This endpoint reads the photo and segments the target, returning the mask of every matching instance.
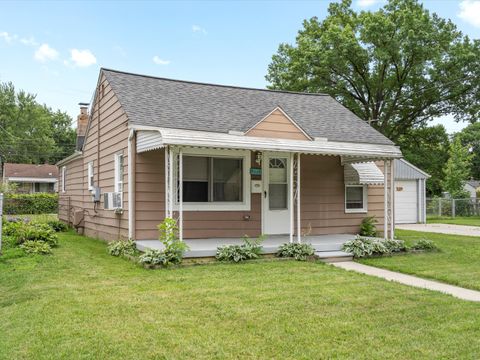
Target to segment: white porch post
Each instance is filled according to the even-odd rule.
[[[294,171],[294,155],[292,152],[290,155],[290,171],[289,178],[290,176],[289,187],[289,196],[290,218],[290,233],[289,237],[290,243],[293,243],[294,225],[294,196],[293,192],[294,188],[293,189]]]
[[[164,153],[165,157],[164,161],[165,163],[165,170],[164,168],[165,176],[165,218],[170,217],[169,208],[170,210],[169,201],[170,203],[170,198],[169,193],[170,189],[169,184],[170,184],[169,177],[169,149],[168,145],[165,149]]]
[[[388,169],[388,165],[387,160],[383,160],[384,170],[384,220],[384,239],[388,239],[388,173],[387,175]]]
[[[394,180],[394,161],[390,160],[390,239],[394,239],[394,226],[395,222],[394,203],[394,192],[395,190],[394,185],[395,187]]]
[[[134,185],[135,177],[135,164],[134,153],[135,155],[134,142],[135,130],[131,129],[129,134],[128,141],[128,156],[127,160],[128,168],[128,238],[132,240],[135,236],[135,198],[135,183]]]
[[[169,217],[173,217],[173,212],[174,192],[174,187],[173,178],[174,172],[173,174],[174,163],[173,152],[171,148],[169,146],[169,198],[169,205],[168,203],[169,209]]]
[[[300,190],[301,188],[300,183],[301,177],[300,175],[301,167],[300,161],[301,163],[301,154],[297,152],[297,177],[296,181],[297,191],[297,242],[301,244],[301,210],[300,205],[301,207],[300,194],[301,196]]]
[[[180,147],[179,154],[179,179],[178,183],[179,189],[179,235],[180,241],[183,241],[183,151]]]

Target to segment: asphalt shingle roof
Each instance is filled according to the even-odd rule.
[[[117,96],[132,124],[193,130],[227,133],[231,131],[246,131],[279,105],[310,137],[319,137],[334,141],[342,141],[379,144],[393,144],[390,140],[374,129],[350,111],[328,95],[287,92],[198,83],[160,78],[122,72],[114,70],[102,69],[110,85]]]
[[[43,165],[27,164],[4,163],[4,176],[7,178],[11,177],[32,178],[58,178],[58,169],[56,165],[42,164]]]

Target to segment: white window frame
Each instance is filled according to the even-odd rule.
[[[123,167],[121,168],[119,167],[120,159],[121,157],[124,162],[124,157],[123,153],[118,153],[114,155],[114,192],[119,193],[120,193],[121,198],[121,202],[123,205],[123,195],[124,185],[123,176],[124,178]],[[120,174],[120,170],[122,170],[122,175]]]
[[[367,213],[368,211],[368,186],[366,185],[345,185],[344,196],[344,203],[345,213]],[[347,188],[350,188],[348,187],[353,187],[362,188],[363,190],[363,206],[362,208],[354,209],[347,209]]]
[[[94,162],[92,161],[91,160],[88,164],[88,190],[91,191],[93,190],[94,186],[93,187],[94,179]]]
[[[66,191],[66,166],[63,166],[62,169],[62,193],[65,193]]]
[[[243,173],[242,182],[242,192],[243,200],[238,202],[183,202],[183,211],[250,211],[251,207],[250,173],[251,161],[251,152],[248,150],[226,150],[216,149],[186,148],[182,150],[183,156],[201,156],[221,158],[231,158],[242,159],[242,169]],[[175,202],[174,200],[173,208],[175,211],[179,211],[179,204],[176,196],[174,196]],[[177,157],[178,153],[178,149],[174,149],[175,169],[178,169]],[[178,172],[175,170],[174,180],[174,184],[178,184],[177,176]],[[170,189],[176,194],[176,186],[174,185],[175,189]]]

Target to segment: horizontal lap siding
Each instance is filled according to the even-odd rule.
[[[280,110],[276,110],[253,128],[248,132],[248,136],[264,137],[275,138],[292,139],[297,140],[308,140],[304,133],[297,128]]]
[[[94,185],[100,187],[102,194],[114,191],[114,154],[122,153],[124,157],[123,204],[124,213],[120,215],[115,214],[112,210],[104,210],[103,195],[100,202],[95,209],[90,192],[86,190],[84,196],[85,216],[85,235],[100,238],[105,240],[124,239],[128,237],[128,157],[127,149],[128,139],[127,117],[106,79],[102,78],[99,86],[104,88],[103,96],[97,96],[96,102],[92,108],[93,112],[86,139],[83,152],[85,165],[84,167],[85,187],[86,188],[87,165],[89,161],[94,161]],[[98,134],[98,123],[100,117],[100,134]],[[98,149],[98,136],[100,136],[100,143]],[[97,153],[100,155],[98,160]]]
[[[73,223],[73,215],[75,211],[83,210],[83,205],[84,175],[84,168],[83,159],[80,157],[65,164],[66,170],[65,192],[62,191],[63,187],[62,178],[62,172],[60,167],[58,183],[59,188],[59,209],[58,211],[59,219],[68,223]]]
[[[343,169],[339,157],[308,155],[302,155],[301,160],[301,221],[302,233],[308,233],[313,235],[322,234],[358,233],[360,224],[363,218],[367,216],[375,216],[378,221],[377,228],[383,231],[383,186],[369,186],[368,193],[368,213],[345,213],[344,202],[345,190]]]

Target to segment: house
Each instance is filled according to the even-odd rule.
[[[477,197],[477,189],[479,189],[480,187],[480,181],[471,179],[466,182],[464,186],[464,190],[469,194],[471,199],[476,199]]]
[[[404,159],[396,159],[394,162],[395,174],[394,172],[395,186],[395,197],[394,201],[395,213],[394,219],[397,224],[408,223],[426,223],[426,180],[431,176]]]
[[[233,243],[245,235],[253,237],[266,233],[270,251],[284,241],[309,241],[316,244],[338,243],[358,233],[361,220],[369,215],[378,218],[378,231],[386,237],[393,234],[393,160],[402,157],[400,150],[390,141],[328,95],[299,93],[208,84],[166,79],[101,68],[91,109],[82,108],[78,126],[82,146],[71,156],[59,162],[60,219],[72,223],[87,235],[107,240],[122,238],[136,239],[138,248],[158,247],[157,225],[166,217],[178,219],[180,238],[204,255],[211,255],[219,244]]]
[[[16,192],[22,193],[55,192],[57,189],[58,169],[56,165],[42,164],[44,165],[27,164],[5,163],[4,162],[2,176],[3,183],[11,183],[16,184]]]

